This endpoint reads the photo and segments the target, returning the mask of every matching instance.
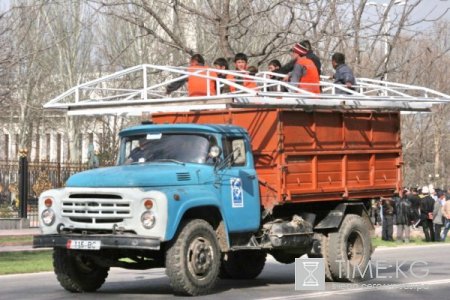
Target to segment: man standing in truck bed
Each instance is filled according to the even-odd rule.
[[[291,53],[292,57],[296,59],[296,63],[292,72],[290,81],[294,85],[298,85],[298,87],[309,92],[319,94],[320,92],[320,79],[317,67],[312,60],[306,57],[308,50],[307,48],[299,43],[296,43],[293,48]]]
[[[345,55],[341,53],[337,52],[332,55],[332,66],[336,71],[333,77],[335,82],[333,83],[342,84],[348,89],[353,90],[355,85],[356,85],[356,81],[352,71],[345,63]],[[348,94],[350,93],[340,89],[336,89],[336,94]]]
[[[209,88],[208,85],[208,79],[195,75],[195,73],[204,76],[208,75],[213,77],[217,77],[217,74],[214,72],[207,72],[206,69],[209,67],[205,66],[205,61],[202,55],[196,54],[191,57],[189,66],[188,71],[192,74],[189,74],[187,78],[183,78],[168,85],[166,89],[166,93],[170,94],[175,91],[182,87],[187,81],[188,85],[188,96],[199,96],[216,95],[216,83],[214,79],[209,79]],[[203,72],[202,69],[205,69]]]

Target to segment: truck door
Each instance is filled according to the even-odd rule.
[[[260,220],[260,209],[259,188],[257,176],[253,161],[248,140],[241,136],[228,136],[223,139],[223,147],[224,157],[229,159],[227,165],[218,171],[218,177],[220,181],[221,188],[221,201],[229,232],[236,232],[253,231],[259,228]]]

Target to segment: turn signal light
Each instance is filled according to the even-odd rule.
[[[48,198],[44,200],[44,205],[48,208],[52,206],[53,202],[51,198]]]
[[[153,203],[152,199],[146,199],[144,202],[144,204],[145,208],[149,210],[153,207]]]

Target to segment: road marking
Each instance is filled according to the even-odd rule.
[[[378,247],[375,248],[375,251],[379,251],[396,250],[415,249],[427,248],[438,247],[450,247],[450,244],[446,243],[441,243],[443,244],[438,244],[418,245],[405,245],[389,247],[386,246]]]
[[[420,286],[439,285],[446,284],[450,283],[450,279],[441,279],[439,280],[434,280],[417,282],[403,283],[388,285],[380,284],[383,286],[375,287],[364,287],[351,289],[327,291],[302,294],[288,296],[276,297],[263,298],[259,298],[259,300],[291,300],[300,299],[317,298],[326,296],[341,295],[371,291],[396,289],[396,287],[405,286]],[[371,283],[371,285],[375,285],[378,283]],[[362,282],[358,284],[363,284]]]

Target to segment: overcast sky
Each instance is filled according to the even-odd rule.
[[[419,4],[416,8],[413,13],[414,20],[410,21],[416,21],[425,18],[429,21],[421,25],[428,27],[434,22],[436,18],[443,15],[442,19],[450,22],[450,0],[421,0]],[[389,0],[372,0],[369,2],[374,2],[379,3],[381,8],[381,4],[389,3]],[[401,10],[402,8],[401,6],[397,5],[394,10]],[[410,3],[415,3],[415,0],[409,0]]]

